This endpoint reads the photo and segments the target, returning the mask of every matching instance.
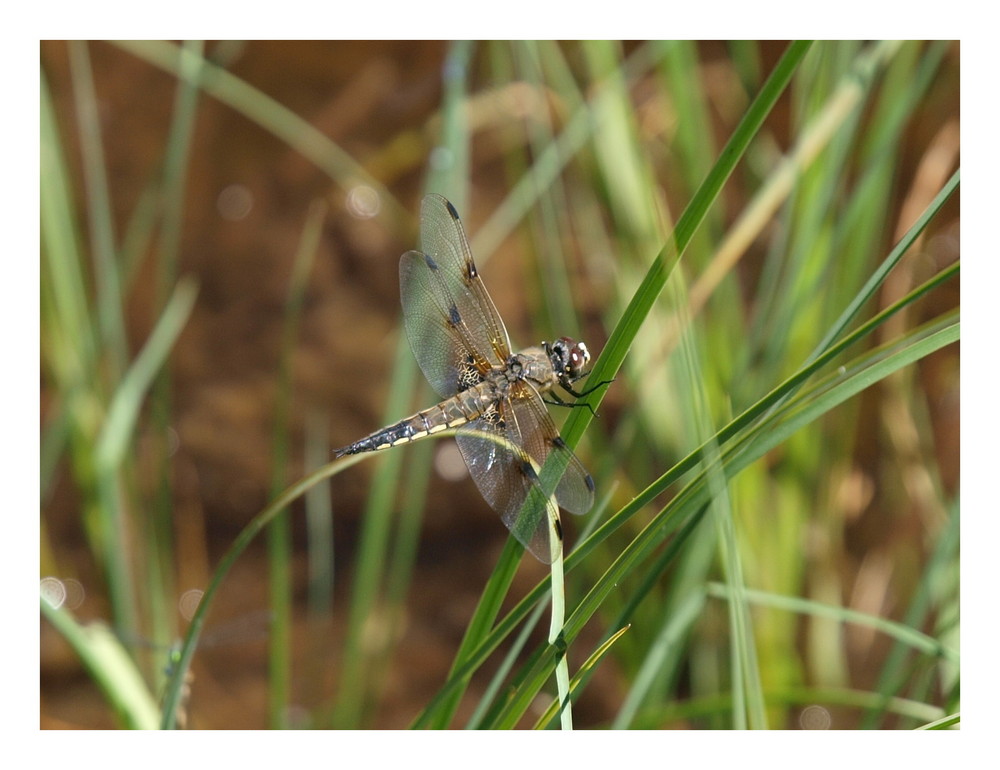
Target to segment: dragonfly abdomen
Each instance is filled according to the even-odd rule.
[[[496,403],[492,383],[486,382],[456,395],[357,441],[335,452],[335,456],[387,449],[393,446],[413,441],[444,430],[457,428],[479,417]]]

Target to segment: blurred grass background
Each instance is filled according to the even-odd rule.
[[[544,568],[513,548],[446,441],[427,441],[346,469],[323,469],[331,450],[433,401],[400,331],[398,255],[416,245],[416,217],[424,190],[446,194],[463,216],[482,274],[516,344],[574,335],[602,354],[594,378],[616,377],[596,411],[570,410],[564,432],[596,479],[599,504],[589,517],[567,521],[570,673],[579,671],[574,718],[580,728],[906,728],[953,721],[959,709],[958,43],[824,42],[796,47],[781,43],[439,42],[49,43],[41,44],[41,422],[42,728],[183,725],[195,728],[278,727],[533,726],[555,692],[545,640]],[[189,671],[178,644],[205,590],[204,621]]]

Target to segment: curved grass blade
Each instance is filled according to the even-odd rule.
[[[202,632],[207,614],[215,595],[232,566],[249,545],[274,518],[282,513],[295,501],[315,485],[359,462],[366,455],[353,455],[327,464],[287,488],[246,525],[236,537],[221,559],[206,588],[194,613],[180,648],[177,662],[168,679],[161,722],[161,729],[172,729],[175,725],[175,714],[181,699],[181,693],[186,675]]]
[[[849,623],[868,627],[895,639],[910,648],[922,654],[957,663],[960,657],[958,650],[947,645],[909,625],[844,607],[799,597],[781,595],[754,589],[745,589],[746,599],[755,604],[802,614],[829,618],[845,624]],[[718,583],[709,583],[707,595],[728,601],[732,598],[727,587]]]

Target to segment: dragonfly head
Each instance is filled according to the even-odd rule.
[[[562,337],[550,344],[545,343],[545,348],[548,354],[557,377],[562,384],[570,383],[584,376],[590,361],[590,355],[589,351],[584,343],[575,341],[567,337]]]

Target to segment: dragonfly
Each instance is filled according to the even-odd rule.
[[[543,393],[556,405],[579,406],[558,396],[557,388],[578,399],[595,390],[575,391],[573,383],[586,375],[591,356],[584,342],[565,337],[512,353],[509,336],[477,269],[460,217],[450,201],[431,193],[421,203],[420,250],[410,250],[401,256],[399,271],[404,324],[411,349],[424,374],[443,401],[335,451],[336,456],[378,451],[413,441],[444,430],[454,430],[456,443],[478,490],[518,541],[543,563],[551,564],[562,545],[562,530],[556,505],[579,516],[593,506],[595,486],[590,474],[560,436],[546,408]]]

